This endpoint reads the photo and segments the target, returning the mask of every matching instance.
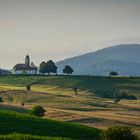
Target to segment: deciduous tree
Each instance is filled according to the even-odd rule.
[[[47,72],[49,76],[50,73],[57,73],[57,67],[53,61],[51,60],[49,60],[46,64],[46,74]]]
[[[67,64],[63,70],[63,73],[68,75],[73,73],[74,72],[72,68],[68,65]]]
[[[45,74],[46,72],[46,62],[43,61],[40,65],[39,70],[40,73]]]

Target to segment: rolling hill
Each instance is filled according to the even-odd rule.
[[[23,116],[27,114],[29,109],[37,105],[43,106],[47,111],[44,117],[62,121],[69,122],[75,122],[83,125],[87,125],[96,128],[101,129],[105,129],[112,126],[121,125],[125,125],[129,126],[133,128],[136,134],[140,135],[140,125],[139,121],[140,119],[139,115],[140,107],[140,97],[139,93],[140,89],[140,78],[136,77],[112,77],[90,76],[75,76],[45,75],[47,76],[41,75],[7,75],[2,75],[0,78],[0,96],[3,100],[3,103],[0,103],[0,135],[5,135],[5,137],[10,137],[8,134],[15,132],[19,134],[27,134],[40,136],[47,137],[45,136],[54,137],[64,137],[72,139],[75,138],[82,139],[82,138],[87,140],[87,134],[90,139],[90,134],[84,130],[80,128],[71,127],[69,128],[70,123],[63,123],[67,125],[63,125],[62,123],[55,123],[52,121],[50,128],[50,119],[44,120],[41,124],[36,122],[37,120],[31,117],[27,117],[30,119],[24,119],[20,117],[17,118],[15,114],[13,117],[9,114],[9,110],[21,113]],[[104,98],[100,95],[113,95],[113,91],[118,91],[132,95],[136,96],[138,100],[128,100],[124,99],[119,102],[119,104],[114,104],[113,99],[109,98]],[[37,84],[31,86],[31,91],[26,91],[25,85],[33,82]],[[78,94],[74,93],[73,89],[74,85],[78,87]],[[97,129],[95,129],[91,132],[94,139],[94,135],[93,131]],[[8,112],[8,116],[5,112],[3,113],[6,109]],[[24,108],[21,103],[25,103]],[[57,128],[52,126],[58,126]],[[16,123],[13,125],[14,121]]]
[[[74,70],[74,74],[79,75],[108,75],[110,71],[116,71],[122,76],[140,76],[140,44],[128,44],[126,45],[120,45],[114,46],[107,48],[102,49],[95,52],[90,53],[79,56],[78,56],[61,61],[60,61],[56,63],[58,67],[58,73],[62,73],[62,71],[65,65],[70,65]]]

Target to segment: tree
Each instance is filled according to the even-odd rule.
[[[101,140],[138,140],[138,137],[134,134],[133,133],[132,129],[130,127],[124,126],[116,126],[114,127],[109,128],[106,130],[102,131],[101,136]]]
[[[117,76],[119,74],[117,72],[113,71],[112,71],[108,74],[111,76]]]
[[[39,70],[40,73],[45,74],[46,72],[46,62],[43,61],[40,65]]]
[[[46,64],[46,74],[47,72],[49,76],[50,73],[57,73],[57,67],[53,61],[51,60],[49,60]]]
[[[44,116],[46,111],[45,110],[44,108],[38,105],[39,106],[35,106],[31,111],[30,109],[30,115],[38,116],[39,117],[43,117]]]
[[[73,73],[74,72],[72,68],[69,66],[67,64],[63,70],[64,75],[66,73],[68,75]]]

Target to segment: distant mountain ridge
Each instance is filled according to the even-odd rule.
[[[125,44],[121,45],[118,45],[107,48],[106,48],[93,52],[79,56],[78,56],[61,61],[60,61],[56,63],[58,67],[58,73],[62,73],[62,71],[65,65],[70,65],[74,70],[75,71],[74,74],[87,75],[108,75],[110,71],[116,71],[122,76],[140,76],[140,44]]]

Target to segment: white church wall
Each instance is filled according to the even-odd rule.
[[[17,70],[13,71],[13,74],[18,74],[16,75],[21,74],[29,74],[34,75],[32,74],[37,74],[37,71],[35,70]]]

